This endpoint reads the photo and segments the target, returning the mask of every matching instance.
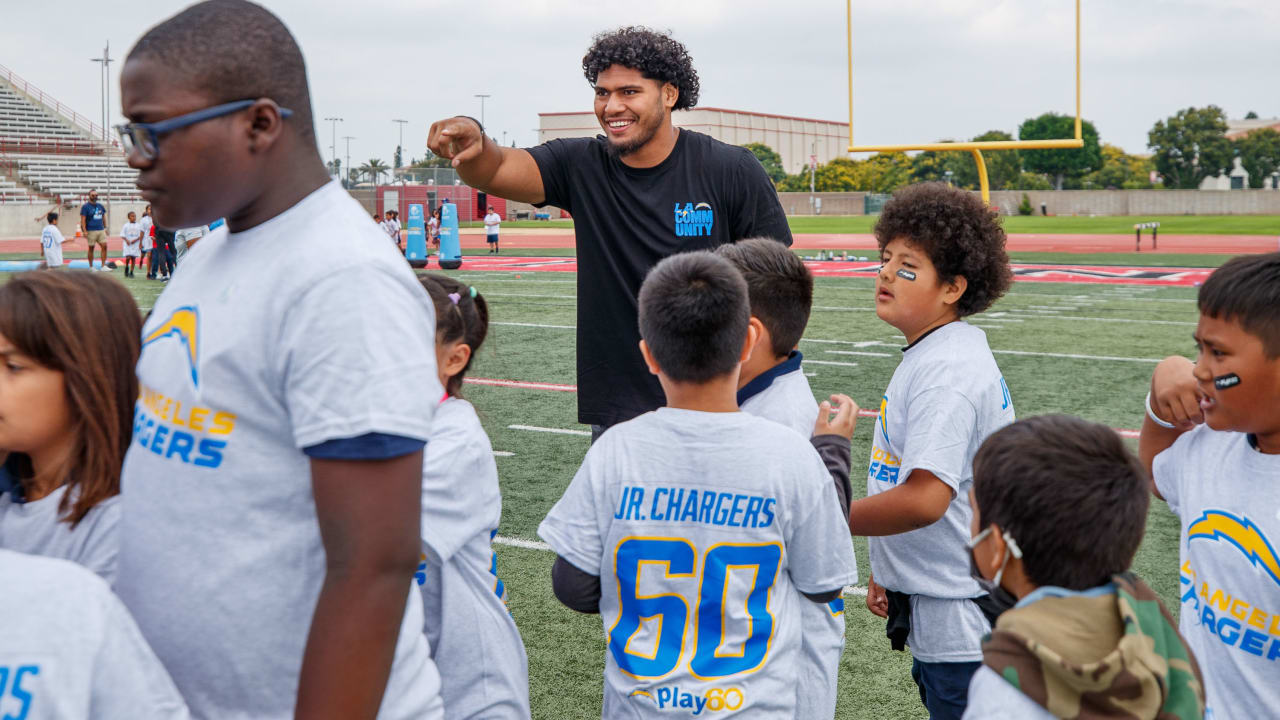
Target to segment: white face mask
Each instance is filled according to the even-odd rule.
[[[991,534],[993,526],[989,526],[977,535],[972,537],[968,544],[970,550],[971,568],[971,575],[981,588],[988,593],[994,603],[1003,611],[1012,608],[1017,602],[1016,598],[1000,585],[1001,578],[1010,557],[1022,559],[1022,552],[1017,543],[1008,531],[1001,533],[1006,545],[1006,549],[999,568],[993,579],[989,580],[982,576],[972,555],[972,550]]]

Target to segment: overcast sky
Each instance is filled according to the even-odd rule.
[[[535,143],[539,112],[590,110],[592,97],[579,65],[593,33],[630,23],[672,31],[689,49],[701,78],[701,105],[847,122],[844,2],[837,0],[653,0],[642,3],[590,3],[583,0],[357,0],[266,0],[298,38],[307,62],[322,151],[328,160],[331,129],[321,118],[337,115],[338,155],[347,154],[342,136],[350,135],[350,158],[355,165],[375,157],[391,163],[399,132],[395,118],[404,119],[405,158],[423,156],[429,123],[453,114],[481,115],[477,93],[489,93],[483,114],[491,135],[524,145]],[[1073,115],[1073,3],[1069,0],[899,0],[875,3],[854,1],[854,140],[880,144],[968,138],[993,128],[1015,133],[1021,120],[1050,110]],[[1082,12],[1084,117],[1096,124],[1102,140],[1144,154],[1151,124],[1184,107],[1218,104],[1234,119],[1252,110],[1264,117],[1280,116],[1279,1],[1275,0],[1084,0]],[[90,61],[109,40],[112,56],[122,58],[143,31],[188,4],[59,1],[54,16],[44,3],[3,0],[0,63],[87,116],[100,117],[99,65]],[[119,62],[112,64],[110,124],[119,122]]]

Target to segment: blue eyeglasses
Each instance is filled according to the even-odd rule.
[[[131,123],[114,126],[122,141],[122,147],[127,157],[136,150],[146,159],[151,160],[157,157],[158,140],[159,136],[202,122],[231,114],[247,108],[258,101],[252,98],[213,106],[172,118],[153,123]],[[290,109],[280,108],[280,113],[283,118],[289,118],[293,113]]]

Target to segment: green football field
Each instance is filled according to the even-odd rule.
[[[1192,353],[1191,333],[1196,320],[1195,289],[1022,282],[989,311],[970,320],[986,331],[1021,417],[1056,412],[1073,414],[1117,428],[1136,429],[1143,416],[1142,402],[1155,361],[1171,353]],[[508,588],[510,606],[528,649],[534,718],[599,718],[605,646],[601,619],[564,609],[552,596],[549,577],[553,556],[537,539],[536,526],[567,486],[587,449],[586,428],[576,424],[576,395],[570,392],[468,384],[464,395],[476,405],[495,449],[503,493],[503,516],[498,547],[499,573]],[[563,384],[574,384],[575,275],[568,273],[512,273],[459,271],[489,300],[493,325],[470,375],[480,378]],[[815,308],[801,348],[815,394],[848,393],[864,408],[874,408],[899,360],[903,338],[874,315],[872,279],[820,277],[817,281]],[[910,656],[890,651],[881,620],[868,613],[857,588],[846,599],[847,643],[841,666],[838,718],[922,718],[926,715],[909,675]],[[1134,566],[1177,614],[1177,523],[1162,501],[1153,501],[1145,539]],[[863,418],[854,437],[854,488],[859,497],[866,492],[858,471],[868,456],[874,420]],[[138,279],[125,281],[145,312],[163,285]],[[854,539],[862,584],[869,572],[865,539]],[[1078,262],[1107,260],[1080,256]]]

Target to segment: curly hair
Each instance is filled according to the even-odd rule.
[[[967,288],[956,305],[958,316],[963,317],[983,312],[1008,290],[1013,280],[1006,248],[1006,235],[995,210],[985,206],[977,195],[942,183],[932,182],[912,185],[897,191],[885,206],[873,232],[882,251],[894,239],[903,238],[928,256],[943,283],[962,276],[967,280]]]
[[[646,27],[630,26],[594,36],[592,45],[583,59],[582,64],[585,78],[594,86],[600,73],[615,64],[640,71],[644,77],[673,85],[678,89],[678,97],[673,110],[690,109],[696,105],[700,87],[698,76],[686,47],[668,34],[656,32]]]

